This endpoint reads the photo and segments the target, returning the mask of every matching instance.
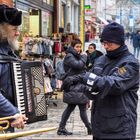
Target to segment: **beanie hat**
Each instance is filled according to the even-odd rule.
[[[119,24],[115,22],[114,22],[112,23],[111,23],[105,26],[105,28],[104,28],[102,33],[101,36],[101,42],[106,41],[107,41],[121,45],[124,45],[124,30],[123,26],[122,26]]]
[[[22,12],[17,10],[16,8],[11,8],[6,5],[2,4],[4,5],[0,5],[0,24],[3,23],[7,23],[14,26],[19,26],[21,24],[22,20]]]

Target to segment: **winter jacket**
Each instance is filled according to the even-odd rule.
[[[1,63],[0,61],[0,117],[10,116],[15,114],[19,112],[18,111],[17,107],[14,106],[15,102],[14,101],[14,96],[12,90],[12,81],[11,76],[12,78],[10,71],[10,67],[9,63]],[[11,47],[7,44],[9,43],[0,43],[0,55],[5,54],[3,55],[8,55],[14,57],[15,57],[15,56],[10,48]]]
[[[78,74],[83,73],[85,73],[85,70],[86,66],[85,68],[87,58],[86,55],[81,55],[76,52],[73,47],[69,47],[67,51],[67,54],[64,59],[64,68],[67,74],[67,78],[65,79],[69,80],[68,76],[69,77],[70,76],[71,77]],[[79,88],[81,88],[81,83],[79,82],[74,85],[72,85],[65,90],[64,91],[63,101],[66,103],[71,104],[84,104],[88,102],[88,98],[81,92],[79,92]],[[67,81],[69,82],[71,81]]]
[[[139,64],[138,62],[129,51],[128,52],[127,46],[121,46],[121,47],[116,50],[116,51],[108,53],[106,56],[103,56],[99,57],[94,66],[92,70],[92,72],[96,75],[92,84],[92,94],[86,93],[86,95],[91,99],[95,101],[93,101],[92,120],[93,134],[96,138],[103,139],[126,139],[135,138],[136,134],[137,114],[136,108],[137,110],[138,97],[137,93],[139,86]],[[90,80],[90,76],[85,75],[84,79],[86,82]],[[98,95],[93,95],[95,91]]]
[[[87,68],[87,70],[90,70],[94,64],[95,59],[96,59],[102,55],[103,55],[103,53],[97,50],[94,51],[94,52],[88,55],[86,64]]]
[[[134,34],[133,39],[133,47],[136,48],[140,48],[140,35],[138,34]]]

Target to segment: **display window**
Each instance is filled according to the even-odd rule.
[[[52,25],[52,16],[51,12],[47,11],[42,11],[42,36],[50,36],[52,33],[52,27],[51,29]]]

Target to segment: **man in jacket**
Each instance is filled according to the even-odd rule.
[[[93,43],[91,43],[88,47],[88,52],[86,66],[87,66],[87,70],[90,70],[94,64],[95,59],[96,59],[102,55],[104,54],[98,50],[96,50],[96,45]]]
[[[14,117],[11,121],[11,126],[14,127],[19,128],[23,128],[24,126],[24,124],[27,119],[24,115],[20,114],[20,113],[15,105],[14,93],[12,91],[12,76],[10,73],[10,64],[8,63],[3,63],[2,57],[5,56],[16,57],[14,53],[14,50],[17,49],[18,45],[17,44],[17,37],[19,34],[18,27],[21,23],[22,13],[16,9],[14,8],[9,8],[8,6],[4,5],[0,5],[0,117],[14,116]],[[13,131],[13,129],[9,130],[12,131]]]
[[[136,136],[137,113],[137,109],[138,97],[137,93],[139,86],[139,65],[138,61],[134,57],[128,50],[128,49],[124,42],[124,28],[119,24],[114,22],[106,25],[101,35],[101,41],[103,45],[106,50],[107,54],[104,56],[99,57],[95,63],[94,67],[92,69],[92,73],[87,73],[83,76],[78,76],[72,81],[68,80],[72,84],[76,81],[81,80],[86,85],[83,89],[88,97],[93,100],[93,104],[91,118],[92,122],[93,140],[135,140]]]

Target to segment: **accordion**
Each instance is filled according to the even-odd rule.
[[[13,85],[13,90],[15,98],[16,99],[15,104],[18,108],[20,112],[20,113],[25,114],[28,118],[27,124],[28,123],[30,123],[47,119],[47,109],[45,96],[44,89],[44,81],[42,69],[42,63],[37,61],[33,62],[25,61],[21,62],[17,61],[12,61],[11,64],[11,70]]]

